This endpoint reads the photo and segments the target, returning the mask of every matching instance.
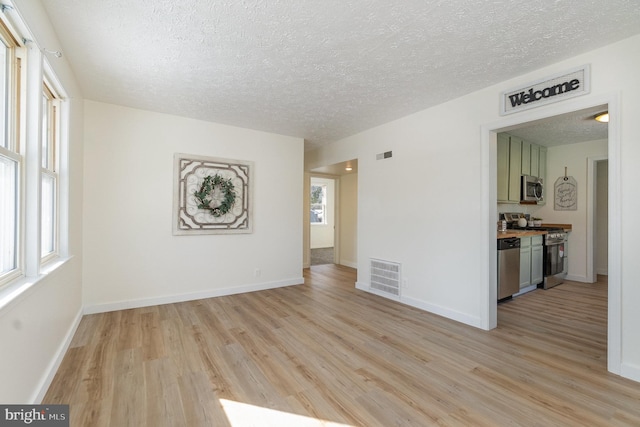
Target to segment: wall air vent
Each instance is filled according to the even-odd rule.
[[[380,292],[398,297],[400,296],[400,264],[398,263],[376,259],[370,259],[370,288]]]
[[[377,154],[376,156],[376,160],[378,160],[390,158],[392,157],[392,151],[388,151],[386,152]]]

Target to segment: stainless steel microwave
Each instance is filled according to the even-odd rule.
[[[521,192],[521,201],[530,202],[539,202],[544,200],[544,193],[543,180],[537,177],[526,175],[522,175]]]

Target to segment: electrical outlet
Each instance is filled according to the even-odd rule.
[[[261,269],[258,268],[254,270],[254,277],[260,277],[261,275]]]
[[[402,282],[404,288],[408,288],[409,287],[408,278],[404,278],[403,277]]]

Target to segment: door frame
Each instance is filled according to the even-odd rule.
[[[497,134],[516,128],[523,124],[563,114],[606,104],[611,117],[608,127],[609,192],[608,255],[608,331],[607,354],[608,371],[620,375],[622,363],[622,343],[621,256],[621,209],[620,190],[621,186],[620,153],[620,101],[618,92],[598,95],[588,95],[533,109],[501,118],[497,121],[481,125],[481,185],[480,200],[482,224],[485,224],[482,231],[480,252],[482,256],[481,269],[481,296],[479,306],[481,328],[488,330],[497,327],[497,272],[491,266],[496,266],[497,256],[495,241],[497,237],[496,223],[497,217]]]
[[[608,156],[591,156],[587,158],[587,194],[590,200],[587,205],[587,226],[586,243],[587,261],[586,259],[587,281],[592,283],[597,281],[596,262],[595,263],[596,249],[596,227],[597,181],[597,164],[599,161],[608,160]]]
[[[311,264],[310,248],[311,244],[310,234],[311,229],[309,208],[310,204],[310,196],[311,178],[317,178],[332,179],[334,182],[334,228],[333,232],[334,248],[334,264],[339,264],[340,256],[340,232],[339,234],[340,226],[339,216],[340,210],[339,198],[340,192],[340,176],[335,174],[311,173],[305,173],[305,187],[303,200],[305,204],[304,227],[304,243],[303,268],[310,268]]]

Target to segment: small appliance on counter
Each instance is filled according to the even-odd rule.
[[[531,218],[529,214],[521,213],[516,212],[516,213],[499,213],[499,219],[506,221],[506,225],[507,229],[527,229]]]

